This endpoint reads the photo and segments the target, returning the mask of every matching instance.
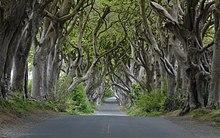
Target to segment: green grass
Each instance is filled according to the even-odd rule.
[[[24,116],[36,111],[48,111],[63,112],[71,114],[89,114],[94,112],[95,108],[95,107],[88,99],[85,93],[83,84],[80,84],[76,89],[71,92],[67,91],[63,91],[60,95],[58,99],[53,101],[39,101],[29,100],[22,98],[18,95],[10,98],[11,99],[6,100],[0,99],[0,112],[11,113],[16,115],[20,117]]]
[[[13,97],[8,100],[0,100],[0,112],[10,113],[14,114],[18,116],[23,116],[27,115],[32,112],[34,112],[38,110],[47,110],[56,111],[55,107],[52,103],[48,102],[40,102],[28,100],[17,97]]]
[[[215,126],[220,127],[220,108],[218,109],[211,109],[206,108],[202,108],[194,110],[188,114],[192,117],[199,120],[208,122]]]

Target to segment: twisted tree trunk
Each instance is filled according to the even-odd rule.
[[[213,59],[212,68],[212,75],[211,88],[211,92],[209,96],[209,105],[216,106],[220,106],[220,2],[219,0],[215,0],[216,5],[215,18],[215,27],[216,31],[215,38],[215,43]]]
[[[8,78],[11,72],[10,68],[12,59],[12,54],[10,53],[15,52],[11,49],[16,49],[16,42],[19,37],[20,31],[21,33],[21,28],[23,28],[22,23],[24,16],[25,10],[27,5],[26,4],[27,0],[19,0],[21,1],[17,1],[13,4],[12,5],[9,1],[9,7],[10,12],[6,11],[11,14],[9,15],[4,15],[4,11],[0,13],[3,14],[0,20],[0,65],[0,80],[1,78],[0,87],[1,95],[4,99],[6,97],[7,89],[9,81],[9,79]],[[4,17],[6,16],[7,18],[5,19]]]
[[[27,62],[28,56],[31,46],[31,39],[32,34],[31,23],[28,27],[27,31],[20,43],[16,52],[15,57],[14,55],[13,68],[12,85],[12,90],[15,91],[23,92],[24,90],[25,78],[27,66],[26,64]]]

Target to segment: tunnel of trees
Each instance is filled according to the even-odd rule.
[[[136,96],[145,93],[152,93],[156,90],[166,95],[166,110],[173,110],[178,100],[185,101],[181,105],[181,114],[184,114],[193,109],[209,106],[216,107],[220,105],[220,0],[214,0],[105,0],[0,0],[0,101],[8,100],[15,95],[25,99],[30,99],[38,101],[56,101],[63,97],[66,93],[72,93],[79,85],[83,85],[83,89],[89,101],[96,103],[100,103],[103,96],[107,91],[112,91],[122,105],[133,106]]]

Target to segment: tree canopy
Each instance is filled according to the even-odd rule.
[[[157,90],[166,95],[167,102],[166,107],[167,110],[174,110],[177,103],[175,99],[184,99],[181,114],[184,114],[195,108],[210,106],[215,107],[219,106],[220,102],[220,23],[220,0],[116,0],[4,0],[0,0],[0,82],[1,100],[6,100],[12,96],[17,94],[28,99],[43,100],[50,100],[55,101],[60,98],[66,93],[72,93],[78,86],[83,84],[83,89],[90,102],[99,103],[107,91],[112,91],[121,104],[132,106],[135,100],[139,94],[151,93]],[[61,82],[65,84],[65,88],[60,89]],[[28,85],[32,85],[30,90]]]

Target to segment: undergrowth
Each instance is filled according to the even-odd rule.
[[[86,114],[93,113],[94,111],[95,106],[94,108],[94,106],[88,99],[85,92],[84,93],[84,88],[83,84],[80,84],[74,91],[68,94],[66,101],[66,111],[73,114]]]
[[[132,96],[133,102],[129,107],[125,108],[129,115],[140,116],[158,116],[171,111],[175,110],[180,109],[184,102],[178,95],[168,98],[167,95],[167,91],[166,89],[162,90],[154,90],[149,92],[147,91],[142,91],[139,86],[135,85],[134,87],[133,85],[133,90],[130,95],[131,98]]]
[[[151,91],[153,92],[143,93],[138,95],[134,101],[134,105],[128,108],[127,107],[127,111],[129,115],[140,116],[157,116],[162,114],[164,110],[164,106],[166,99],[166,95],[164,93],[157,91]]]
[[[0,100],[0,112],[10,113],[14,114],[18,116],[22,116],[27,115],[30,113],[40,110],[45,111],[47,110],[56,111],[53,104],[49,102],[39,102],[32,100],[23,99],[15,96],[7,100]]]
[[[58,110],[63,112],[67,112],[71,114],[86,114],[93,113],[95,109],[95,108],[94,104],[89,101],[86,95],[85,91],[85,87],[82,83],[75,88],[72,92],[67,91],[67,89],[70,83],[69,84],[70,79],[68,78],[62,77],[64,78],[60,79],[58,88],[57,89],[57,98],[56,105],[58,105],[57,108]]]
[[[56,100],[43,100],[39,101],[29,98],[31,99],[28,99],[20,98],[24,96],[19,95],[11,97],[10,98],[6,100],[0,99],[0,112],[12,113],[18,116],[24,116],[29,114],[30,113],[38,111],[46,111],[65,112],[71,114],[86,114],[93,113],[95,108],[95,107],[88,99],[84,90],[84,85],[82,84],[78,85],[75,90],[71,92],[67,91],[68,85],[69,87],[68,79],[64,78],[59,81],[57,88]],[[31,89],[31,85],[29,85],[29,92]]]

